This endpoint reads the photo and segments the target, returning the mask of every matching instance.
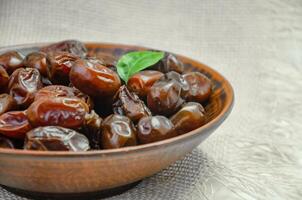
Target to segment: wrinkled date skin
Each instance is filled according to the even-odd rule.
[[[34,68],[22,68],[15,70],[13,74],[11,75],[8,86],[9,92],[9,93],[15,100],[18,106],[22,108],[27,108],[34,100],[35,94],[39,89],[43,87],[43,85],[41,81],[41,76],[38,70]]]
[[[89,140],[90,146],[92,149],[101,149],[101,135],[102,131],[101,130],[102,118],[100,117],[92,110],[90,113],[85,115],[85,118],[84,123],[81,129],[82,131],[86,136]]]
[[[74,89],[73,88],[61,85],[51,85],[43,88],[38,91],[35,96],[35,100],[37,100],[43,98],[63,97],[75,97]]]
[[[48,77],[50,81],[54,84],[58,84],[67,85],[69,84],[69,74],[72,67],[74,63],[79,57],[73,54],[65,52],[52,52],[47,54],[47,67]]]
[[[40,49],[40,51],[45,53],[54,52],[66,52],[71,53],[80,57],[85,57],[87,53],[87,50],[84,44],[79,41],[75,40],[67,40],[63,41],[46,46]]]
[[[175,129],[178,135],[180,135],[188,132],[200,127],[206,123],[206,121],[205,110],[201,104],[194,102],[190,102],[185,104],[184,104],[182,108],[175,114],[171,117],[171,120],[175,127]]]
[[[184,96],[188,92],[190,88],[188,83],[183,77],[183,76],[178,73],[174,71],[171,71],[167,73],[159,80],[174,80],[180,85],[181,89],[181,96]]]
[[[25,58],[23,62],[24,66],[30,68],[34,68],[38,69],[41,75],[45,77],[47,77],[48,76],[47,71],[46,54],[41,52],[34,52],[29,54],[25,57]]]
[[[0,92],[6,91],[9,80],[9,76],[5,69],[0,65]]]
[[[74,87],[72,87],[74,92],[74,96],[84,101],[88,106],[90,111],[94,108],[94,102],[92,98],[88,95],[83,93],[78,89]]]
[[[44,127],[39,127],[34,129],[30,131],[26,134],[24,149],[30,150],[51,151],[86,151],[90,149],[88,139],[83,135],[73,130],[61,127],[55,126],[46,126]]]
[[[28,118],[30,122],[33,127],[44,126],[60,126],[68,128],[77,128],[81,127],[84,121],[85,114],[87,113],[89,109],[87,104],[81,100],[77,98],[55,97],[53,98],[41,98],[31,104],[27,111]]]
[[[8,111],[10,111],[16,109],[17,109],[17,105],[13,97],[8,94],[4,93],[0,95],[0,115]]]
[[[89,95],[93,97],[104,97],[113,96],[119,88],[121,86],[121,82],[119,76],[115,72],[108,68],[102,65],[94,60],[88,59],[90,60],[86,60],[78,59],[74,64],[71,70],[70,75],[70,80],[73,85],[77,88],[84,93]]]
[[[13,145],[12,141],[11,141],[7,138],[4,137],[0,135],[0,148],[3,148],[14,149],[14,145]]]
[[[138,134],[137,132],[139,143],[144,144],[159,141],[170,138],[176,136],[174,129],[174,126],[171,121],[167,118],[163,116],[148,116],[150,117],[145,117],[140,120],[137,126],[138,128]]]
[[[103,63],[103,65],[113,70],[114,71],[116,71],[116,68],[115,67],[117,63],[117,58],[113,56],[110,54],[102,52],[98,52],[93,55],[94,56]]]
[[[190,72],[183,75],[184,80],[189,84],[189,90],[183,97],[188,101],[193,101],[202,103],[203,102],[209,99],[209,98],[211,94],[211,81],[206,76],[199,72]]]
[[[158,71],[152,70],[146,70],[137,73],[130,78],[127,83],[127,87],[128,87],[130,91],[135,92],[140,98],[145,99],[153,84],[158,80],[164,76],[164,74]]]
[[[173,54],[169,53],[165,53],[165,57],[151,68],[162,72],[165,73],[172,71],[178,72],[178,73],[182,74],[184,70],[184,66],[182,62],[177,59]]]
[[[23,67],[23,60],[24,56],[18,52],[16,51],[9,51],[11,52],[7,52],[1,55],[0,56],[0,65],[2,65],[4,67],[8,74],[12,74],[16,69]]]
[[[110,149],[123,147],[128,146],[133,146],[137,144],[136,130],[130,119],[128,117],[114,114],[109,116],[103,121],[102,126],[102,148],[105,149]]]
[[[90,110],[93,109],[94,104],[92,100],[88,95],[84,94],[80,91],[77,89],[73,87],[69,87],[61,85],[51,85],[43,88],[38,91],[35,96],[35,100],[37,100],[41,98],[63,97],[76,98],[78,98],[82,100],[88,105]]]
[[[31,128],[27,117],[25,111],[11,111],[5,113],[0,116],[0,134],[4,135],[10,138],[20,139],[24,139],[26,132],[27,132],[32,129]]]
[[[148,107],[152,112],[153,114],[162,115],[168,116],[173,114],[179,110],[184,101],[181,97],[181,86],[174,80],[160,80],[155,83],[151,88],[148,94],[147,99],[147,103]]]
[[[140,118],[147,116],[150,116],[151,114],[150,110],[147,108],[143,101],[140,100],[138,96],[134,93],[129,92],[129,91],[125,85],[121,86],[119,90],[116,94],[113,101],[114,101],[113,106],[113,111],[115,114],[124,115],[130,118],[134,123],[138,122]]]

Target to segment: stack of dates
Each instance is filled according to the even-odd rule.
[[[183,73],[183,64],[172,54],[166,53],[163,59],[146,70],[139,72],[131,77],[126,84],[120,79],[115,67],[117,61],[114,56],[104,53],[88,54],[86,48],[81,42],[74,40],[69,40],[49,45],[25,56],[16,51],[11,51],[0,55],[0,148],[14,148],[30,150],[53,151],[85,151],[95,149],[110,149],[149,143],[171,138],[191,131],[205,124],[207,120],[205,110],[201,104],[206,102],[211,94],[211,81],[204,75],[198,72]]]

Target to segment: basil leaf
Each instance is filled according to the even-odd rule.
[[[128,79],[133,75],[144,69],[145,69],[155,64],[164,57],[164,52],[148,51],[138,51],[134,52],[131,52],[124,55],[120,58],[117,64],[117,71],[120,77],[127,83]]]

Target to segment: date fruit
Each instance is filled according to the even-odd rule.
[[[9,93],[15,100],[18,106],[22,108],[27,108],[34,100],[35,95],[36,93],[43,85],[41,81],[41,76],[38,70],[34,68],[21,68],[16,70],[15,70],[13,74],[11,75],[8,86],[9,92]]]
[[[189,90],[183,97],[188,101],[192,101],[202,103],[208,99],[210,97],[211,93],[211,81],[206,76],[199,72],[190,72],[183,75],[184,80],[189,84]]]
[[[61,85],[50,85],[41,89],[37,92],[35,96],[35,100],[37,100],[43,98],[63,97],[75,97],[74,89],[73,88]]]
[[[133,146],[137,144],[137,140],[136,131],[134,126],[130,119],[128,117],[115,114],[109,116],[103,121],[102,126],[102,141],[101,139],[103,149],[110,149],[123,147],[128,146]]]
[[[79,57],[73,54],[65,52],[52,52],[47,54],[47,71],[49,80],[54,84],[58,84],[67,85],[69,84],[69,74],[72,67],[74,63]]]
[[[89,139],[90,147],[93,149],[101,149],[101,137],[102,129],[101,131],[102,118],[97,115],[93,109],[90,113],[85,115],[85,118],[84,123],[81,129],[84,135]]]
[[[25,111],[10,111],[0,115],[0,134],[1,134],[7,137],[12,138],[20,139],[24,139],[26,132],[27,132],[32,129],[31,128]]]
[[[28,109],[27,113],[30,123],[33,127],[44,126],[61,126],[67,128],[73,128],[73,129],[81,127],[84,121],[85,114],[89,111],[88,105],[80,99],[76,98],[58,97],[53,98],[41,98],[33,102]]]
[[[113,69],[113,71],[116,71],[116,68],[115,67],[117,63],[117,59],[113,56],[110,54],[102,52],[97,52],[95,55],[95,57],[99,60],[107,67],[111,69]]]
[[[57,126],[46,126],[44,127],[39,127],[32,130],[26,133],[24,149],[30,150],[51,151],[86,151],[90,149],[88,139],[83,135],[79,133],[74,130],[61,127]]]
[[[30,68],[34,68],[38,69],[40,73],[43,77],[47,77],[47,67],[46,58],[46,54],[41,52],[34,52],[29,54],[25,57],[25,58],[23,62],[24,66]]]
[[[206,123],[205,109],[204,109],[202,105],[196,102],[190,102],[183,105],[183,106],[178,112],[171,117],[171,120],[175,127],[175,129],[178,135],[180,135],[188,132],[200,127]]]
[[[0,95],[0,115],[8,111],[9,111],[13,110],[17,108],[17,105],[13,97],[8,94],[4,93]]]
[[[5,69],[0,65],[0,92],[3,92],[7,90],[7,86],[9,81],[9,76]]]
[[[164,76],[164,74],[158,71],[152,70],[143,70],[145,71],[141,71],[130,77],[130,78],[127,83],[127,86],[131,92],[135,92],[139,97],[143,99],[146,98],[146,97],[152,86],[155,82]]]
[[[69,87],[61,85],[50,85],[41,89],[37,92],[35,96],[35,100],[37,100],[41,98],[63,97],[76,98],[78,98],[82,100],[88,105],[90,110],[93,109],[94,105],[94,103],[92,99],[87,95],[81,92],[81,91],[74,87]]]
[[[23,60],[24,56],[18,52],[16,51],[10,51],[5,53],[1,55],[0,56],[0,65],[2,65],[4,67],[8,74],[12,74],[16,69],[23,67]]]
[[[162,115],[168,116],[173,114],[179,110],[184,101],[181,96],[181,87],[176,80],[160,80],[155,83],[151,88],[147,96],[147,103],[150,110],[151,110],[153,114]]]
[[[174,126],[170,120],[164,116],[148,116],[150,117],[145,117],[140,120],[137,126],[138,128],[138,134],[137,132],[139,143],[144,144],[159,141],[170,138],[176,136],[174,129]]]
[[[170,53],[165,53],[165,57],[160,61],[152,67],[154,69],[162,72],[165,73],[172,71],[174,71],[180,73],[180,74],[183,73],[184,69],[184,67],[183,63],[176,58],[176,56]]]
[[[100,64],[101,63],[94,59],[85,59],[87,60],[78,59],[74,64],[71,70],[70,75],[70,80],[73,85],[77,88],[84,93],[89,95],[93,97],[104,97],[113,96],[119,88],[121,86],[121,82],[119,76],[115,72],[108,68]]]
[[[143,101],[140,100],[138,96],[134,93],[129,92],[129,91],[125,85],[120,87],[120,88],[113,99],[114,103],[113,104],[113,111],[115,114],[124,115],[128,117],[135,123],[139,121],[139,119],[145,116],[150,116],[151,114],[150,110],[147,108]]]
[[[181,89],[181,96],[184,96],[189,90],[189,85],[187,81],[183,78],[183,76],[178,73],[174,71],[171,71],[167,73],[159,80],[174,80],[180,85]]]
[[[87,53],[87,50],[84,44],[79,41],[75,40],[66,40],[64,41],[59,42],[52,44],[51,44],[40,49],[40,51],[45,53],[54,52],[66,52],[71,53],[80,57],[85,57]]]

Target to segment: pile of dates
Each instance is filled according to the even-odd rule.
[[[205,124],[207,120],[205,110],[202,105],[208,100],[211,94],[211,81],[204,75],[198,72],[183,73],[184,65],[172,54],[166,52],[164,58],[154,65],[145,70],[139,72],[131,77],[125,85],[116,71],[117,58],[106,53],[88,53],[84,44],[75,40],[68,40],[49,45],[25,56],[17,51],[11,51],[0,55],[0,148],[10,148],[47,151],[85,151],[95,149],[110,149],[149,143],[158,141],[177,136],[193,130]]]

